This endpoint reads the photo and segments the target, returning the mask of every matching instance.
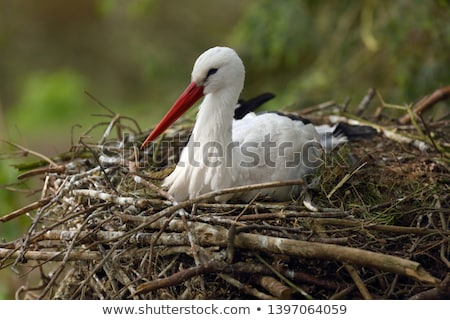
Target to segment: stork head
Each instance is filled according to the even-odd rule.
[[[197,59],[194,65],[191,77],[191,83],[180,96],[163,118],[153,130],[141,146],[142,149],[150,142],[154,140],[161,134],[196,102],[205,95],[210,94],[220,94],[227,95],[237,100],[244,84],[245,72],[243,62],[233,49],[225,47],[213,47],[201,54]]]
[[[233,49],[226,47],[214,47],[206,51],[198,57],[194,65],[192,73],[191,81],[201,87],[203,87],[203,93],[205,94],[214,93],[221,90],[226,90],[229,92],[237,92],[238,96],[243,89],[245,74],[245,70],[241,59]]]

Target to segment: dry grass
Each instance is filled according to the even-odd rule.
[[[157,186],[170,169],[165,165],[176,160],[182,142],[172,143],[170,149],[164,143],[143,153],[136,148],[143,137],[132,119],[110,114],[111,121],[97,126],[88,131],[68,153],[57,158],[20,167],[25,171],[21,178],[41,177],[43,181],[40,200],[1,218],[3,224],[27,212],[34,220],[27,233],[15,241],[0,244],[0,268],[18,267],[38,276],[41,283],[18,289],[17,298],[84,299],[244,299],[249,298],[272,299],[368,299],[449,298],[450,160],[450,130],[448,121],[427,123],[417,120],[411,125],[382,125],[381,121],[373,124],[381,133],[372,139],[350,143],[328,156],[315,181],[300,199],[286,203],[274,203],[259,199],[248,204],[240,203],[220,204],[209,202],[217,193],[173,205],[168,195]],[[183,123],[167,133],[163,141],[187,140],[190,124]],[[89,142],[89,136],[96,136],[95,130],[101,130],[100,142]],[[412,139],[399,141],[398,136]],[[237,192],[231,189],[221,192]],[[427,150],[418,150],[425,145]]]

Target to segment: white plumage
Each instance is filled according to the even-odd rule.
[[[165,180],[163,186],[168,187],[168,192],[179,202],[208,192],[231,187],[274,181],[298,180],[315,169],[320,165],[323,149],[330,149],[347,140],[342,136],[335,137],[331,134],[335,128],[321,126],[318,131],[314,125],[274,113],[256,114],[252,112],[240,120],[233,120],[234,111],[244,84],[245,70],[241,60],[234,50],[224,47],[215,47],[206,51],[196,60],[192,73],[192,82],[145,141],[143,147],[158,136],[200,98],[204,95],[204,100],[200,105],[193,131],[188,143],[181,153],[180,159],[175,169]],[[280,187],[276,188],[251,191],[244,194],[222,196],[215,200],[223,202],[228,200],[233,196],[249,202],[257,193],[270,196],[273,200],[288,200],[292,195],[292,187]]]

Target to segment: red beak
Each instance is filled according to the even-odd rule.
[[[163,118],[153,130],[142,144],[140,149],[142,149],[148,144],[159,136],[197,101],[204,95],[203,91],[204,87],[198,85],[193,81],[184,91],[169,110]]]

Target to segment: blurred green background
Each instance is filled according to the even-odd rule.
[[[387,102],[398,104],[411,103],[442,86],[450,84],[450,3],[444,0],[413,1],[405,0],[394,1],[232,0],[200,0],[186,1],[164,0],[82,0],[72,1],[50,0],[0,0],[0,140],[13,142],[50,156],[66,151],[70,145],[72,129],[78,135],[99,120],[90,114],[105,112],[83,92],[89,92],[115,112],[136,118],[143,129],[155,124],[190,80],[190,72],[195,58],[207,48],[217,45],[226,45],[235,48],[244,61],[247,71],[244,99],[265,91],[274,92],[278,97],[266,105],[267,109],[278,109],[293,104],[304,107],[330,100],[342,102],[349,97],[354,107],[370,87],[377,88]],[[2,142],[0,146],[0,216],[35,200],[40,195],[23,191],[38,186],[16,185],[17,173],[10,164],[23,161],[22,154],[12,147]],[[10,298],[21,281],[9,269],[0,271],[0,298]],[[30,222],[24,217],[13,223],[0,224],[0,239],[11,240],[23,231]]]

